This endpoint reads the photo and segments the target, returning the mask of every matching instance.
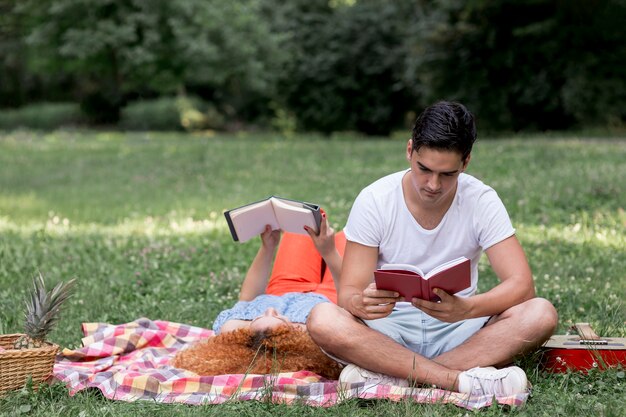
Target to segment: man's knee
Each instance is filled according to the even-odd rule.
[[[319,303],[311,311],[308,317],[306,325],[309,333],[314,341],[320,345],[325,345],[326,340],[336,331],[335,326],[338,326],[338,319],[342,314],[342,309],[336,305],[331,303]]]
[[[521,321],[544,335],[551,336],[556,328],[558,321],[558,314],[554,306],[547,299],[536,297],[525,302],[520,305],[521,307],[517,313]]]
[[[551,335],[557,327],[558,323],[558,314],[555,308],[552,303],[547,300],[543,298],[535,298],[535,307],[539,313],[542,322]]]

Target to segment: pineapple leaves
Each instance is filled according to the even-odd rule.
[[[41,341],[45,341],[47,335],[57,323],[59,319],[59,315],[62,305],[72,294],[75,278],[66,283],[60,282],[51,291],[47,292],[43,276],[40,272],[33,280],[33,286],[34,288],[29,300],[26,301],[25,318],[25,332],[32,340]]]

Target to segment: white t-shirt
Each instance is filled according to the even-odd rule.
[[[470,288],[457,294],[463,296],[469,296],[476,292],[478,277],[478,263],[483,251],[511,236],[515,233],[506,209],[495,191],[474,177],[463,173],[459,175],[456,193],[452,204],[437,227],[431,230],[427,230],[420,226],[407,208],[402,191],[402,178],[409,170],[405,170],[383,177],[362,190],[354,202],[344,231],[347,240],[367,246],[379,248],[378,267],[388,263],[399,263],[415,265],[426,273],[441,264],[463,256],[471,260],[472,283]]]

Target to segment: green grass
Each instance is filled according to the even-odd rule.
[[[222,211],[273,194],[315,202],[324,206],[337,229],[344,225],[353,200],[362,187],[388,173],[405,168],[405,139],[370,140],[357,138],[301,136],[288,140],[265,135],[209,136],[179,134],[70,132],[36,133],[24,131],[0,134],[0,334],[21,331],[23,302],[36,272],[41,271],[49,283],[78,278],[77,293],[68,303],[58,328],[51,334],[51,340],[70,348],[79,346],[81,322],[127,322],[142,316],[209,327],[218,312],[235,302],[242,277],[257,248],[257,243],[235,244],[229,236]],[[538,295],[551,299],[558,309],[560,334],[575,321],[589,321],[600,334],[625,337],[626,251],[626,141],[619,139],[551,137],[505,138],[478,142],[468,171],[494,187],[507,206],[534,273]],[[57,385],[34,394],[26,389],[0,400],[0,415],[299,415],[402,415],[463,416],[466,411],[456,407],[380,401],[366,404],[353,401],[327,409],[248,402],[204,407],[112,402],[91,391],[69,397],[64,387]],[[483,411],[482,415],[566,416],[583,415],[623,415],[626,378],[622,369],[602,373],[553,375],[541,370],[535,357],[520,360],[534,386],[534,393],[525,408],[510,411],[497,406]],[[481,266],[483,291],[497,281],[485,262]]]

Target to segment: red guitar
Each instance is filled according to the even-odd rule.
[[[626,338],[619,338],[599,337],[588,323],[577,323],[574,327],[578,335],[554,335],[542,347],[543,352],[542,361],[545,368],[558,373],[565,372],[569,369],[586,371],[593,368],[597,368],[602,370],[620,365],[626,368]]]

